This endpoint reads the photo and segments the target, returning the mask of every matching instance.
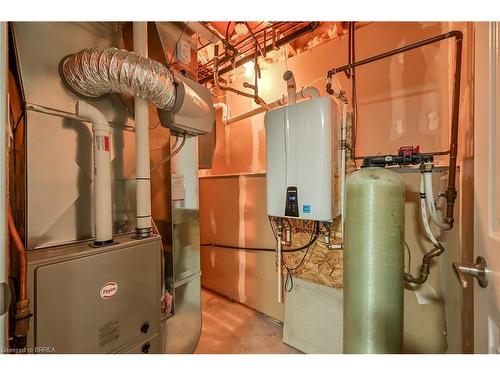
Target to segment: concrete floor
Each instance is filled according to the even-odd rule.
[[[282,326],[274,320],[259,312],[221,296],[207,290],[202,290],[202,333],[195,353],[200,354],[297,354],[301,352],[287,345],[282,342]]]

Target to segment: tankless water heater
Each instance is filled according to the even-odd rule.
[[[339,110],[335,102],[329,97],[320,97],[269,111],[265,116],[267,167],[267,213],[271,216],[296,218],[308,220],[330,221],[341,213],[335,203],[338,197],[338,189],[333,177],[338,173],[339,149],[338,145],[340,124]]]

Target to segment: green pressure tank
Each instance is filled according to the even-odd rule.
[[[346,180],[344,276],[344,304],[343,343],[344,353],[401,353],[403,340],[404,237],[405,217],[404,210],[405,196],[404,183],[398,173],[385,168],[369,167],[354,172]]]

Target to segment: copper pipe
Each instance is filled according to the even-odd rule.
[[[27,269],[26,250],[24,245],[15,226],[11,210],[9,206],[8,211],[8,224],[9,232],[14,243],[16,249],[19,255],[20,262],[19,273],[20,286],[19,291],[19,300],[22,301],[27,299]]]
[[[450,155],[449,168],[448,187],[446,193],[447,205],[446,216],[444,221],[452,227],[454,220],[454,203],[457,196],[457,192],[455,187],[456,181],[456,169],[458,150],[458,138],[459,116],[460,95],[461,73],[462,45],[463,34],[459,32],[459,37],[456,37],[456,58],[454,78],[453,103],[452,106],[452,124],[450,140]]]
[[[256,49],[258,49],[261,55],[264,56],[265,56],[265,52],[260,45],[259,41],[252,30],[248,22],[244,22],[247,27],[250,34],[255,41],[255,42]],[[255,50],[255,54],[257,57],[257,53]]]
[[[453,30],[430,38],[377,55],[336,68],[329,70],[327,74],[327,81],[326,90],[330,95],[334,93],[332,86],[332,76],[340,72],[347,72],[356,67],[370,63],[405,52],[444,40],[451,38],[455,38],[456,42],[456,56],[453,95],[450,143],[449,151],[430,153],[436,155],[450,155],[448,185],[445,195],[447,202],[446,216],[444,220],[452,229],[454,220],[454,204],[457,196],[457,192],[455,187],[456,179],[456,162],[458,150],[458,138],[459,116],[461,68],[462,51],[463,33],[458,30]],[[357,159],[356,154],[353,158]]]
[[[237,55],[244,55],[251,50],[252,40],[253,39],[251,35],[248,36],[234,44],[233,47],[237,53]],[[282,26],[286,22],[275,22],[256,31],[255,32],[256,35],[265,31],[270,28]],[[226,53],[222,53],[219,57],[219,64],[221,65],[227,63],[235,56],[229,55]],[[203,69],[209,67],[207,66],[213,65],[213,60],[211,60],[199,66],[199,69]],[[301,24],[297,22],[297,24],[285,30],[286,31],[292,30],[295,27],[299,26]],[[251,48],[244,49],[249,46]]]
[[[221,85],[219,81],[218,64],[218,57],[214,57],[214,73],[213,75],[215,86],[224,91],[230,91],[240,95],[254,99],[255,103],[261,106],[267,110],[270,110],[270,108],[267,104],[258,94],[258,80],[260,73],[259,67],[257,61],[258,55],[256,53],[255,56],[254,73],[255,77],[254,86],[246,82],[242,83],[244,87],[253,89],[254,93],[252,94],[242,91],[235,89],[231,87]],[[214,56],[218,56],[218,45],[214,45]]]
[[[279,48],[297,39],[306,34],[315,30],[319,26],[319,22],[312,22],[307,25],[280,39],[276,42],[276,46]],[[254,60],[254,54],[250,54],[246,56],[235,62],[234,67],[236,68],[246,63],[246,62]],[[218,75],[224,74],[232,70],[233,68],[232,66],[228,66],[223,68],[219,70]],[[213,76],[208,76],[203,78],[198,82],[201,84],[207,83],[213,79]],[[273,49],[273,45],[271,44],[265,46],[264,49],[268,52]],[[226,63],[225,59],[221,59],[219,64]]]
[[[214,83],[216,87],[224,91],[228,91],[233,92],[239,95],[240,95],[254,99],[254,95],[249,93],[244,92],[233,88],[232,87],[224,86],[219,82],[219,77],[218,66],[219,62],[218,53],[218,45],[214,45],[214,57],[214,66],[213,77]]]
[[[426,253],[424,254],[421,266],[419,275],[418,277],[414,276],[410,273],[404,273],[404,278],[406,282],[410,283],[419,284],[423,284],[427,280],[430,273],[430,264],[432,259],[442,254],[446,250],[439,243],[438,245]]]
[[[26,347],[26,341],[28,333],[31,314],[30,309],[30,302],[27,293],[27,268],[26,249],[15,226],[11,209],[9,205],[8,210],[8,224],[9,232],[19,255],[20,262],[19,271],[19,297],[16,303],[16,307],[14,317],[15,321],[14,328],[14,339],[12,345],[15,348],[21,349]]]
[[[234,52],[237,52],[234,46],[217,31],[212,28],[208,22],[199,22],[200,26],[201,24],[205,29],[222,42],[223,45],[228,49]]]

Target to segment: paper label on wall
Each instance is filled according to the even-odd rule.
[[[438,301],[438,296],[435,290],[427,283],[426,283],[419,286],[412,285],[411,288],[413,289],[418,302],[420,305],[434,303],[432,302]]]
[[[172,174],[171,180],[172,186],[172,200],[175,201],[184,200],[185,198],[184,176],[179,174]]]
[[[99,151],[104,151],[109,152],[110,150],[110,143],[109,136],[107,136],[97,135],[96,137],[95,135],[95,140],[96,150]]]

